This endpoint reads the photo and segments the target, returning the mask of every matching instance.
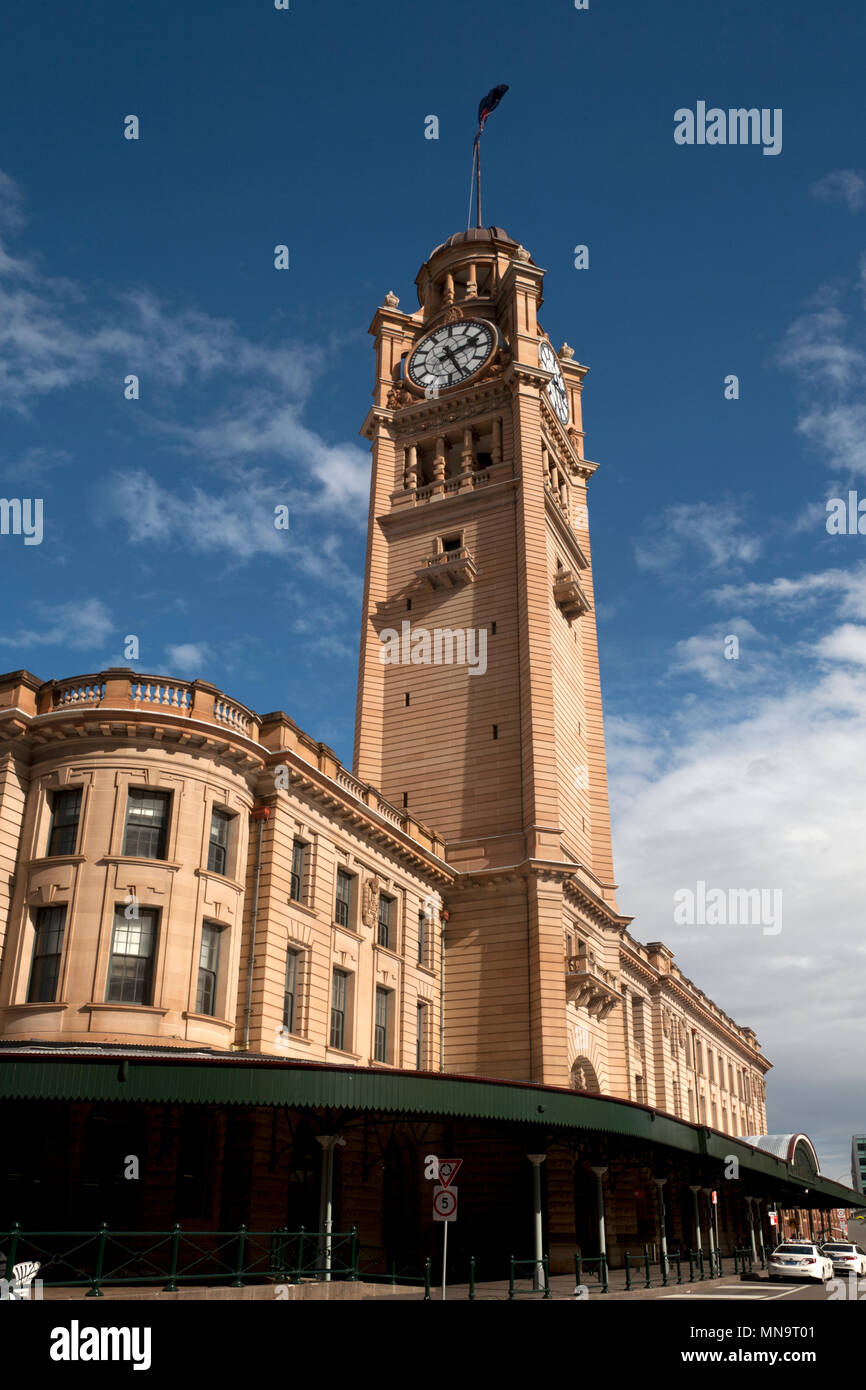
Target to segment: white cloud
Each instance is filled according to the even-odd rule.
[[[866,181],[860,171],[847,169],[832,171],[813,184],[809,191],[812,196],[823,201],[845,203],[851,211],[857,211],[866,205]]]
[[[749,582],[741,584],[727,584],[709,592],[709,597],[719,604],[762,607],[777,606],[792,613],[796,610],[814,609],[820,601],[834,601],[840,616],[866,619],[866,562],[861,561],[847,570],[836,568],[804,575],[797,579],[779,577],[767,582]],[[844,545],[850,538],[840,537],[837,544]]]
[[[848,623],[842,625],[819,640],[815,649],[818,656],[828,660],[866,666],[866,626]]]
[[[197,643],[193,642],[174,644],[168,644],[165,648],[168,664],[168,670],[173,674],[190,677],[202,678],[202,670],[210,659],[211,655],[211,649],[208,643],[203,641]]]
[[[850,1112],[851,1095],[862,1095],[862,1055],[864,1046],[862,873],[866,787],[866,671],[845,665],[817,672],[800,664],[775,673],[773,687],[746,709],[691,703],[672,713],[663,732],[657,722],[608,723],[608,745],[620,908],[636,918],[632,929],[641,941],[663,939],[676,953],[679,966],[738,1022],[753,1026],[776,1071],[769,1074],[770,1132],[805,1128],[825,1151],[839,1142],[838,1115]],[[673,894],[702,880],[711,887],[782,889],[782,933],[767,936],[757,927],[679,927],[673,922]]]
[[[728,620],[723,629],[719,628],[707,633],[697,634],[676,643],[669,671],[669,675],[678,676],[688,673],[695,673],[711,685],[729,689],[754,684],[765,677],[768,667],[767,656],[761,645],[761,635],[747,619],[739,617]],[[726,650],[736,650],[727,640],[734,636],[739,644],[739,653],[736,657],[726,655]]]
[[[658,534],[652,539],[635,543],[635,559],[640,568],[662,573],[674,567],[683,553],[688,552],[699,563],[710,569],[753,562],[761,552],[761,540],[741,532],[742,520],[738,507],[728,502],[713,503],[700,502],[672,506],[650,523],[650,529]]]
[[[0,635],[0,644],[7,646],[52,645],[72,649],[98,648],[113,633],[115,624],[106,606],[100,599],[93,598],[54,604],[36,602],[31,605],[38,624],[10,634]]]

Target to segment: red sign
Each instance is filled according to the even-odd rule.
[[[463,1160],[459,1159],[448,1159],[439,1161],[439,1180],[443,1188],[449,1188],[453,1180],[456,1176],[462,1164]]]

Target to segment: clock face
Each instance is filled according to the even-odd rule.
[[[545,370],[553,372],[553,378],[547,385],[547,392],[552,406],[557,416],[563,425],[568,424],[569,416],[568,395],[558,359],[549,341],[543,339],[539,345],[539,360],[541,365]]]
[[[460,384],[479,371],[493,353],[496,343],[493,329],[483,321],[477,319],[460,321],[440,327],[421,340],[410,356],[407,369],[408,378],[417,386],[425,389],[435,387],[440,390]]]

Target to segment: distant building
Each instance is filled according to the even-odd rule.
[[[852,1139],[852,1173],[855,1189],[862,1193],[866,1193],[866,1135],[855,1135]]]

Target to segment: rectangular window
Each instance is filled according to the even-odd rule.
[[[128,792],[125,834],[123,855],[156,859],[165,859],[166,835],[170,794],[165,792],[155,792],[150,790],[130,788]]]
[[[427,1011],[427,1003],[417,1002],[416,1063],[416,1070],[424,1069],[426,1049]]]
[[[695,1068],[699,1075],[704,1075],[702,1043],[697,1039],[694,1040],[695,1062]]]
[[[337,874],[335,911],[335,922],[344,927],[348,927],[350,923],[351,892],[353,876],[343,869],[338,869]]]
[[[80,788],[55,792],[52,799],[52,813],[48,849],[48,856],[74,854],[77,844],[82,792]]]
[[[300,902],[302,898],[306,844],[296,838],[293,842],[291,878],[290,879],[290,898]]]
[[[330,1026],[330,1047],[340,1050],[345,1050],[346,1030],[346,1013],[348,973],[335,968],[333,972],[331,1013]]]
[[[283,1026],[288,1032],[294,1032],[296,1021],[297,993],[300,952],[293,948],[289,948],[287,954],[284,995]]]
[[[377,940],[379,945],[387,948],[391,947],[391,914],[394,900],[380,893],[378,907],[378,927]]]
[[[126,918],[124,906],[118,906],[115,911],[111,956],[109,966],[106,1001],[146,1006],[152,1002],[152,976],[158,921],[158,910],[138,907],[136,918]]]
[[[26,1002],[51,1002],[56,1001],[62,955],[66,913],[66,905],[40,908],[37,914],[35,925],[35,940],[31,972]]]
[[[196,1012],[205,1015],[214,1015],[216,1011],[216,993],[218,973],[221,928],[214,923],[204,922],[202,930],[202,934],[198,974]]]
[[[418,954],[417,959],[419,964],[424,964],[426,949],[426,930],[427,920],[425,912],[421,911],[418,915]]]
[[[226,875],[230,823],[233,817],[227,812],[214,808],[212,812],[208,856],[208,870],[222,875]]]
[[[711,1082],[715,1082],[715,1078],[714,1055],[711,1049],[708,1046],[707,1050],[708,1072],[709,1078]]]
[[[375,1001],[375,1022],[374,1055],[376,1062],[388,1062],[389,1044],[390,1003],[391,992],[377,985]]]
[[[712,1126],[714,1129],[718,1129],[718,1116],[716,1103],[712,1102],[711,1106],[712,1122]]]
[[[643,1000],[633,996],[632,1005],[633,1033],[635,1042],[639,1049],[643,1049],[644,1043]]]

